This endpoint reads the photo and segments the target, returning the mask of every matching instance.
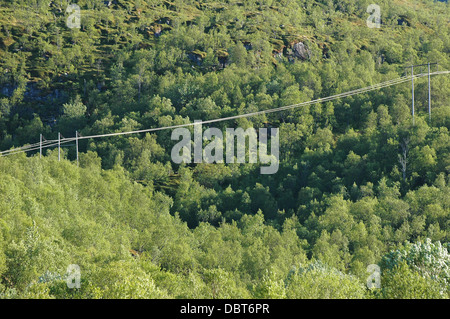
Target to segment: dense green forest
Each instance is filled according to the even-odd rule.
[[[171,159],[171,131],[81,140],[78,166],[74,145],[63,146],[61,162],[56,148],[47,148],[41,159],[38,151],[0,156],[0,298],[450,298],[450,75],[436,75],[431,78],[432,119],[428,116],[428,79],[415,80],[415,119],[411,113],[411,82],[395,85],[384,89],[286,111],[216,123],[222,131],[229,127],[279,127],[280,150],[279,169],[275,175],[260,175],[260,164],[175,164]],[[450,10],[447,2],[428,0],[377,0],[381,10],[381,28],[367,27],[369,0],[249,0],[241,1],[79,0],[1,0],[0,5],[0,152],[38,142],[41,133],[47,140],[56,139],[59,132],[65,137],[131,131],[208,120],[269,109],[339,94],[403,76],[407,66],[437,61],[431,70],[450,70]],[[69,289],[64,278],[69,264],[78,264],[81,270],[81,288]],[[381,288],[367,288],[368,265],[381,266]],[[73,2],[80,6],[81,28],[69,28],[67,7]],[[417,67],[415,74],[428,71]]]

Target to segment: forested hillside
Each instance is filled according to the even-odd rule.
[[[215,123],[221,131],[229,127],[279,127],[280,150],[279,171],[271,175],[260,175],[260,164],[175,164],[171,159],[171,131],[80,140],[79,168],[74,145],[64,145],[61,162],[56,148],[19,154],[0,156],[0,298],[450,298],[450,76],[444,74],[431,77],[431,120],[428,113],[428,83],[426,77],[415,81],[415,119],[411,113],[411,82],[407,82],[366,93],[286,111]],[[73,1],[80,6],[81,28],[67,27],[69,1],[5,0],[0,1],[0,151],[38,142],[40,134],[50,141],[60,134],[67,137],[123,132],[213,119],[281,107],[350,91],[410,74],[405,66],[438,62],[431,70],[450,70],[450,10],[447,2],[428,0],[377,0],[381,10],[381,28],[367,27],[369,0],[160,1],[156,0]],[[81,289],[69,289],[63,279],[69,263],[81,267]],[[381,288],[367,289],[367,267],[373,263],[381,266]],[[428,71],[417,67],[416,74]]]

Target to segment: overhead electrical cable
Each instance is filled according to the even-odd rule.
[[[237,119],[278,112],[318,103],[322,103],[359,94],[365,93],[381,89],[387,87],[407,82],[411,80],[411,78],[420,78],[430,75],[427,73],[420,73],[422,74],[410,75],[390,80],[366,87],[314,100],[299,103],[265,110],[226,117],[215,119],[174,125],[154,128],[123,132],[119,132],[95,135],[66,138],[59,140],[50,140],[40,143],[36,143],[0,152],[0,155],[4,156],[52,147],[76,140],[89,139],[142,133],[151,132],[192,126],[200,124],[208,124]],[[438,71],[429,74],[432,75],[450,74],[450,71]]]

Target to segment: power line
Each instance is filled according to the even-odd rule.
[[[7,156],[20,153],[27,152],[31,151],[38,150],[45,148],[51,147],[58,146],[58,144],[64,144],[72,141],[76,139],[73,138],[68,138],[58,143],[57,139],[56,141],[51,141],[54,142],[46,145],[47,146],[42,146],[42,148],[39,146],[39,143],[37,143],[38,145],[24,150],[19,149],[15,149],[9,150],[11,152],[4,154],[1,151],[0,154],[3,156]]]
[[[202,121],[201,124],[207,124],[230,120],[277,112],[300,107],[317,103],[321,103],[341,98],[368,92],[409,81],[409,79],[412,77],[409,76],[391,80],[367,87],[319,99],[281,107],[265,110],[233,116],[210,120]],[[126,132],[120,132],[96,135],[79,137],[79,139],[90,139],[104,137],[123,135],[151,132],[170,129],[193,126],[197,123],[184,123],[186,124],[181,124],[163,127],[146,129]],[[444,74],[450,73],[450,71],[433,72],[431,75]],[[418,78],[429,75],[426,73],[424,74],[418,74],[413,76],[414,78]]]
[[[4,153],[14,152],[19,150],[31,148],[41,145],[41,143],[39,142],[37,143],[24,145],[24,146],[8,150],[6,150],[2,152],[0,152],[0,154],[6,154]],[[42,142],[42,145],[46,145],[56,141],[58,140],[47,140],[44,142]]]
[[[326,102],[367,92],[378,90],[387,87],[407,82],[415,78],[420,78],[425,76],[434,75],[449,74],[450,71],[439,71],[431,73],[424,73],[408,76],[401,77],[396,79],[390,80],[366,87],[338,94],[323,98],[276,108],[259,111],[221,118],[196,122],[198,123],[187,123],[162,127],[139,130],[124,132],[120,132],[103,134],[86,136],[77,135],[77,137],[71,138],[60,138],[57,140],[52,140],[42,143],[37,143],[1,152],[0,155],[4,156],[51,147],[73,141],[77,141],[83,139],[89,139],[125,135],[151,132],[193,126],[200,123],[205,124],[215,123],[230,120],[249,117],[266,114],[283,111],[309,105],[313,104]]]

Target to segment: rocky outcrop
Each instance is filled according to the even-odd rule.
[[[229,55],[227,51],[225,50],[217,50],[216,55],[217,56],[220,68],[225,68],[229,63]]]
[[[288,46],[284,48],[283,53],[284,56],[287,57],[290,62],[294,62],[296,60],[303,60],[301,61],[309,60],[311,57],[311,53],[310,49],[302,42],[300,41],[298,42],[291,42]]]
[[[188,53],[188,57],[191,61],[195,62],[199,67],[202,64],[203,60],[206,56],[206,52],[204,52],[199,50],[195,50]]]
[[[248,51],[252,49],[252,43],[248,41],[245,41],[244,40],[243,45],[247,51]]]
[[[270,41],[273,47],[272,54],[273,57],[277,59],[282,59],[283,57],[283,52],[285,48],[285,45],[283,41],[279,39],[271,39]]]
[[[302,60],[309,60],[311,56],[311,51],[307,48],[303,42],[297,42],[299,43],[295,43],[292,47],[293,56]]]

